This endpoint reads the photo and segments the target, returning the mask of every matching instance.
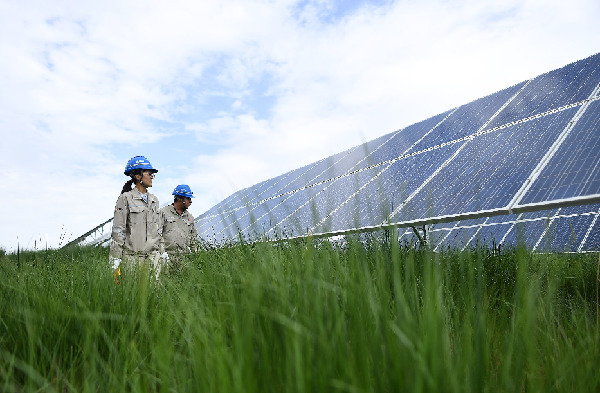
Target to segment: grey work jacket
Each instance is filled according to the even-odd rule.
[[[161,216],[162,234],[166,251],[170,254],[177,253],[188,253],[197,250],[198,246],[197,233],[193,215],[186,210],[180,215],[172,204],[161,208]]]
[[[148,203],[145,202],[138,190],[134,188],[133,190],[121,194],[117,200],[115,208],[111,239],[110,256],[117,258],[122,258],[125,256],[147,256],[154,253],[163,251],[163,240],[159,233],[159,223],[160,219],[159,204],[158,198],[148,192]]]

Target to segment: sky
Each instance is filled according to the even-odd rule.
[[[122,173],[128,159],[143,154],[159,172],[150,191],[164,204],[172,201],[172,191],[177,184],[189,184],[195,196],[190,212],[196,217],[236,191],[397,130],[600,51],[600,3],[596,0],[281,0],[186,0],[148,1],[0,0],[0,205],[0,248],[12,253],[19,249],[57,248],[113,216],[115,202],[127,177]]]

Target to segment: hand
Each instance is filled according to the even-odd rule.
[[[111,265],[113,271],[119,268],[120,265],[122,260],[119,258],[109,257],[109,262]]]
[[[117,284],[121,284],[119,278],[121,274],[120,267],[121,262],[122,262],[121,258],[119,258],[109,257],[109,264],[110,264],[113,271],[113,275]]]
[[[167,252],[163,252],[160,256],[161,260],[162,258],[163,263],[168,264],[169,260],[169,257]]]
[[[115,279],[116,283],[116,284],[120,284],[120,280],[119,280],[121,273],[120,266],[115,269],[113,275]]]

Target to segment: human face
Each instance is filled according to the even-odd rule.
[[[142,177],[141,181],[145,187],[152,187],[153,178],[155,177],[155,173],[151,172],[153,171],[146,170],[142,172]]]
[[[192,203],[192,199],[188,197],[184,197],[183,202],[184,209],[188,209]]]

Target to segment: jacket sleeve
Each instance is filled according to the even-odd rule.
[[[158,224],[159,246],[159,251],[161,255],[165,252],[166,252],[164,237],[164,230],[166,222],[166,216],[163,210],[164,209],[160,209],[158,213]]]
[[[195,252],[199,251],[199,243],[197,231],[196,226],[194,221],[192,220],[191,230],[190,237],[190,245],[189,245],[191,252]]]
[[[165,214],[162,208],[158,212],[158,233],[161,238],[163,237],[165,226]]]
[[[111,238],[112,239],[110,249],[109,256],[116,258],[122,258],[124,245],[126,240],[126,230],[128,210],[128,206],[127,199],[123,193],[117,200],[115,208],[114,215]]]

